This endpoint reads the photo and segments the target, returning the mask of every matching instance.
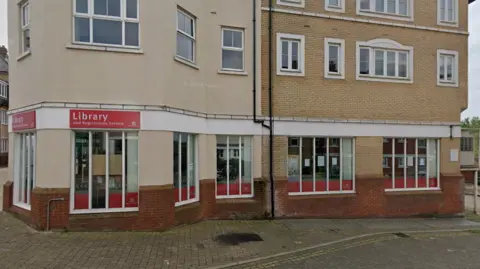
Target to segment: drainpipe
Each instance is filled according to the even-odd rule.
[[[268,67],[269,73],[269,125],[265,125],[264,120],[258,120],[256,113],[257,97],[256,99],[257,77],[257,22],[256,18],[257,6],[257,0],[252,0],[253,8],[253,76],[253,119],[254,123],[260,124],[265,128],[269,130],[269,170],[270,190],[271,198],[270,196],[271,206],[271,219],[275,218],[274,184],[273,169],[273,128],[272,105],[272,74],[271,76],[272,68],[271,70],[272,62],[272,42],[271,38],[272,32],[272,11],[273,1],[271,0],[269,2],[269,63]]]
[[[51,202],[56,201],[64,201],[64,198],[62,197],[58,198],[54,198],[49,200],[47,204],[47,218],[46,231],[49,231],[50,225],[50,206]]]

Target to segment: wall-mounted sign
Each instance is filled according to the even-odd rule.
[[[122,111],[100,110],[70,110],[70,128],[90,128],[94,129],[98,128],[103,129],[140,129],[140,112],[132,111]]]
[[[35,129],[36,127],[36,111],[26,111],[28,112],[23,112],[15,114],[12,115],[12,130],[15,131],[20,131],[24,130]]]

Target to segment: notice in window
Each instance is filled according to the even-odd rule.
[[[407,165],[410,167],[414,166],[414,160],[413,156],[408,156],[407,161]]]
[[[421,166],[425,166],[425,158],[420,158],[419,161],[419,165]]]
[[[306,167],[310,167],[310,159],[305,159],[304,162],[304,166]]]
[[[332,165],[336,166],[338,162],[336,157],[333,157],[332,160]]]
[[[323,156],[317,156],[317,166],[320,167],[324,167],[325,165],[325,157]]]

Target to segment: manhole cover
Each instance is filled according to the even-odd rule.
[[[253,233],[226,233],[228,234],[223,234],[216,237],[215,240],[216,241],[222,244],[227,245],[238,245],[242,243],[255,242],[259,242],[264,240],[257,234]]]
[[[404,233],[400,233],[402,232],[398,233],[394,233],[395,236],[402,238],[409,238],[410,236]]]

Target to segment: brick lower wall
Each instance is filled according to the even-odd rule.
[[[289,196],[287,190],[287,180],[278,180],[276,183],[276,197],[277,201],[276,214],[279,217],[317,217],[340,218],[371,217],[401,217],[424,216],[451,215],[462,214],[464,211],[463,175],[441,175],[441,191],[385,192],[384,181],[382,177],[369,176],[356,179],[356,194],[334,194]]]
[[[474,183],[474,179],[475,171],[461,171],[461,172],[465,179],[465,183],[475,184]]]
[[[215,199],[215,181],[210,179],[200,180],[200,201],[193,203],[175,207],[174,198],[174,189],[173,185],[155,186],[141,186],[139,192],[139,209],[135,212],[79,214],[70,214],[70,197],[69,189],[53,189],[35,188],[32,193],[31,212],[12,205],[13,183],[7,182],[4,186],[4,210],[12,213],[41,231],[47,228],[47,208],[50,201],[50,229],[62,229],[74,231],[83,230],[134,230],[155,231],[164,230],[177,225],[189,224],[206,219],[249,219],[264,218],[268,216],[268,182],[261,179],[254,179],[254,198]],[[289,196],[287,190],[287,179],[278,178],[275,184],[276,217],[321,217],[336,218],[367,217],[397,217],[439,215],[454,215],[464,212],[463,193],[463,175],[441,175],[441,191],[399,192],[385,192],[383,179],[375,176],[356,178],[356,194],[350,194],[293,196]],[[59,198],[64,198],[60,201],[51,201]]]

